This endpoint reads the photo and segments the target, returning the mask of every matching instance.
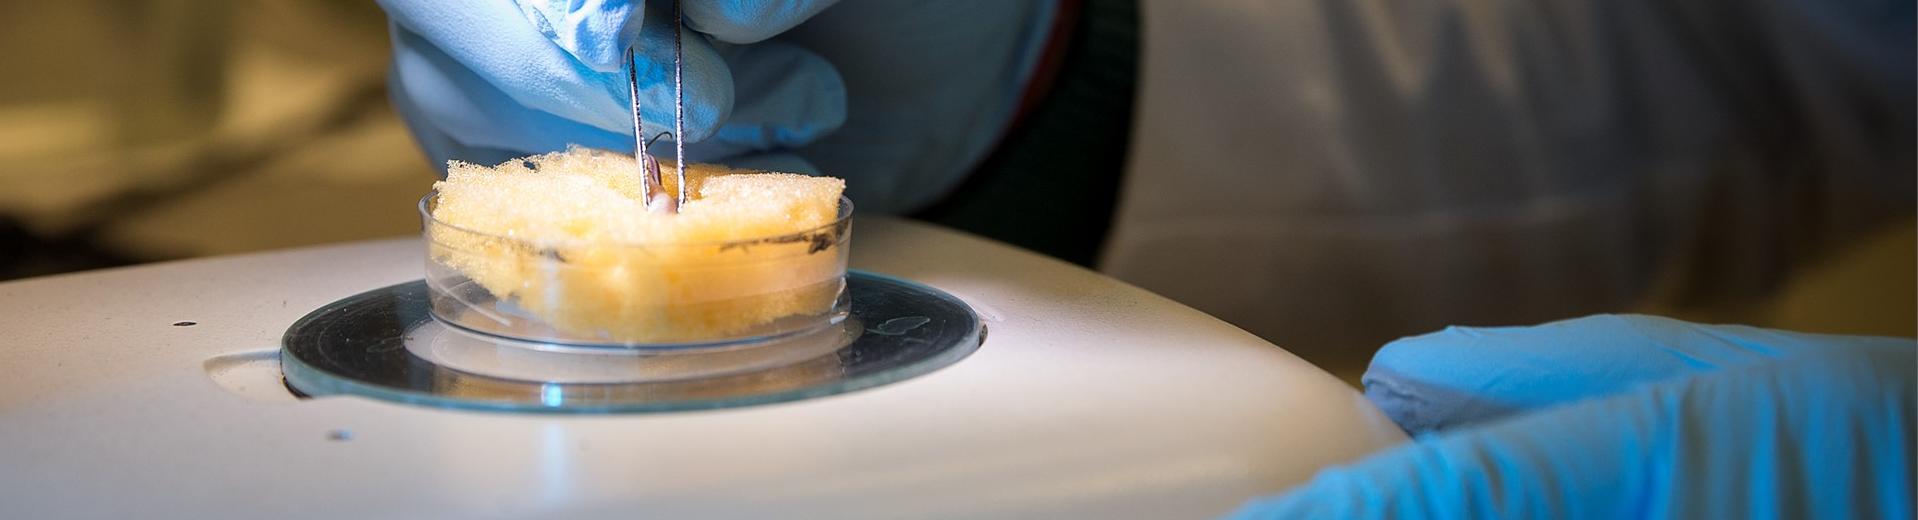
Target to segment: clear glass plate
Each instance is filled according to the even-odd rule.
[[[877,386],[924,374],[964,359],[982,344],[986,331],[972,309],[955,297],[923,284],[852,270],[846,280],[851,312],[840,324],[810,333],[716,351],[635,351],[600,353],[542,349],[487,340],[448,329],[432,317],[426,282],[417,281],[364,292],[315,310],[290,327],[283,338],[281,365],[289,388],[311,396],[347,394],[425,406],[498,411],[560,413],[634,413],[735,407],[806,399]]]

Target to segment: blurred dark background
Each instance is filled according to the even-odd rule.
[[[430,186],[434,176],[388,105],[383,89],[388,50],[384,16],[371,2],[174,0],[113,1],[85,0],[69,2],[0,2],[0,52],[6,55],[7,82],[0,83],[0,210],[0,280],[116,265],[410,234],[418,229],[411,203]]]

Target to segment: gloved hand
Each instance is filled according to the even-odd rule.
[[[1913,512],[1914,372],[1918,351],[1908,339],[1803,334],[1736,326],[1706,326],[1645,316],[1598,316],[1531,327],[1482,329],[1456,328],[1391,343],[1376,356],[1364,380],[1368,397],[1419,440],[1347,466],[1328,469],[1284,495],[1251,503],[1234,514],[1240,518],[1729,518],[1766,517],[1910,518]]]
[[[672,4],[626,0],[544,1],[540,0],[452,2],[432,0],[379,0],[391,18],[395,52],[388,87],[396,107],[431,160],[442,168],[448,158],[490,164],[527,154],[559,150],[571,144],[629,152],[633,149],[628,88],[622,54],[629,44],[638,43],[642,109],[648,137],[672,130]],[[699,161],[787,149],[808,143],[845,122],[845,87],[831,64],[811,52],[787,43],[762,41],[813,17],[837,0],[684,0],[685,28],[680,28],[684,48],[685,134],[688,156]],[[788,159],[741,165],[788,170],[808,169]]]

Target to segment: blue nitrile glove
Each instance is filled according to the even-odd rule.
[[[488,164],[533,153],[560,150],[571,144],[629,152],[633,149],[628,90],[622,54],[629,43],[638,43],[642,107],[648,136],[671,131],[673,113],[671,3],[616,0],[446,2],[431,0],[380,0],[391,18],[395,53],[388,85],[395,105],[432,161],[442,166],[448,158]],[[760,41],[793,27],[833,4],[836,0],[684,0],[684,62],[686,134],[688,157],[699,161],[784,150],[808,143],[843,124],[845,117],[845,88],[832,64],[792,44]],[[753,166],[804,170],[802,163],[761,162]]]
[[[1531,327],[1482,329],[1458,328],[1393,342],[1378,354],[1365,378],[1368,396],[1419,440],[1347,466],[1328,469],[1286,494],[1247,505],[1234,515],[1244,518],[1741,518],[1754,517],[1911,518],[1914,504],[1914,369],[1918,356],[1912,340],[1803,334],[1736,326],[1706,326],[1644,316],[1598,316]]]

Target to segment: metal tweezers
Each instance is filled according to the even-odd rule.
[[[635,46],[627,47],[625,54],[628,75],[636,158],[642,180],[642,198],[648,210],[675,213],[687,199],[687,184],[685,178],[684,130],[683,50],[681,31],[683,20],[679,0],[674,0],[673,40],[673,61],[674,115],[672,136],[674,141],[676,194],[670,197],[665,194],[659,164],[647,149],[652,140],[645,139],[642,121],[638,77],[638,66],[635,60]],[[653,139],[667,135],[663,133]]]

